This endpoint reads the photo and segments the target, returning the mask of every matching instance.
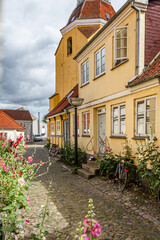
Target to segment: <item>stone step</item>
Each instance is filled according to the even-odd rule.
[[[97,167],[95,167],[89,164],[82,164],[82,168],[90,172],[91,173],[96,174],[94,175],[98,174],[99,170],[99,168]]]
[[[87,160],[87,165],[88,163],[91,167],[92,166],[96,168],[99,168],[98,163],[97,165],[96,161]]]
[[[78,171],[78,175],[79,175],[87,179],[89,179],[95,176],[95,175],[91,173],[84,169],[78,169],[77,173]]]

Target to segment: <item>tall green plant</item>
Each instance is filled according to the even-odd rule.
[[[145,140],[145,144],[142,144],[142,141],[139,145],[137,142],[137,157],[138,163],[137,168],[138,166],[138,171],[142,179],[144,179],[148,182],[150,189],[153,194],[155,194],[157,189],[160,184],[160,153],[158,150],[159,147],[157,146],[156,145],[153,139],[153,137],[150,137],[149,141],[148,139]]]

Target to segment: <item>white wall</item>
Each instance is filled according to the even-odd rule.
[[[15,130],[0,130],[0,132],[6,133],[7,135],[7,140],[11,139],[12,141],[16,141],[17,137],[20,137],[22,135],[24,138],[24,132],[20,132]]]
[[[40,135],[44,136],[42,137],[47,137],[47,123],[45,123],[41,121],[40,124]],[[38,133],[38,119],[34,120],[33,121],[32,125],[33,127],[33,135],[39,134]]]

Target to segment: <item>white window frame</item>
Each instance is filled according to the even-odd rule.
[[[56,135],[61,135],[61,121],[60,120],[56,120]],[[59,129],[58,126],[58,122],[59,124]]]
[[[102,52],[103,48],[105,53],[105,46],[104,46],[101,48],[96,52],[95,53],[95,77],[101,76],[104,72],[105,74],[105,67],[104,69],[103,73],[101,70],[102,64]],[[100,64],[99,68],[100,70],[99,74],[96,74],[96,68],[97,70],[96,65],[96,56],[99,52],[100,54]],[[105,66],[105,62],[104,61],[104,66]],[[105,54],[104,57],[105,59]]]
[[[114,66],[119,65],[115,63],[117,62],[115,61],[119,61],[119,60],[123,62],[123,60],[129,59],[128,58],[128,26],[124,26],[122,27],[118,27],[114,29]],[[124,27],[127,31],[127,38],[126,36],[127,40],[127,56],[125,57],[117,58],[116,55],[116,51],[118,48],[116,46],[116,39],[117,41],[116,34],[116,30],[120,29],[124,29]],[[121,46],[120,50],[122,48]]]
[[[147,100],[152,99],[154,98],[155,100],[155,110],[154,108],[155,114],[155,134],[152,135],[155,136],[157,135],[157,130],[156,132],[157,128],[157,96],[149,96],[151,97],[141,98],[136,100],[135,109],[135,136],[138,136],[145,137],[149,135],[151,135],[146,133],[147,129],[146,124],[146,104]],[[144,101],[145,104],[144,109],[144,133],[140,134],[136,133],[138,132],[137,123],[138,125],[137,119],[138,115],[137,117],[138,110],[137,112],[138,101],[139,103],[140,101]]]
[[[52,121],[51,124],[51,136],[54,136],[55,135],[55,121]],[[54,127],[52,127],[53,125]]]
[[[89,82],[89,60],[87,60],[82,64],[81,68],[82,80],[82,86],[83,86]],[[84,66],[84,69],[85,75],[83,80],[83,68]],[[87,62],[88,64],[88,75],[87,74]],[[87,79],[87,75],[88,77],[88,81]]]
[[[112,106],[112,136],[126,136],[126,105],[127,104],[123,103],[121,104],[120,104]],[[123,106],[125,106],[125,133],[121,133],[120,131],[121,127],[120,123],[121,125],[121,123],[120,119],[121,121],[120,108]],[[113,110],[114,108],[118,108],[118,133],[114,133],[114,115],[113,117],[114,112]]]
[[[89,112],[89,117],[90,115],[90,111],[86,111],[88,112],[84,112],[82,115],[82,119],[83,131],[83,135],[86,136],[90,136],[90,124],[88,127],[88,118],[87,117]],[[84,131],[84,115],[86,115],[86,134]],[[89,129],[89,134],[88,132]]]

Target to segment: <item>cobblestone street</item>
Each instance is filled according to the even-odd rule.
[[[33,231],[33,227],[38,221],[36,217],[40,210],[42,205],[44,205],[46,201],[47,191],[50,181],[52,181],[52,186],[50,193],[51,201],[49,205],[50,214],[48,220],[47,227],[48,225],[49,237],[46,239],[56,239],[54,234],[60,230],[60,240],[70,240],[74,239],[75,231],[78,226],[78,222],[82,221],[88,210],[88,199],[92,198],[94,202],[96,217],[102,227],[102,234],[100,238],[102,240],[107,240],[111,239],[118,240],[160,240],[160,204],[151,198],[147,198],[141,194],[135,189],[127,190],[123,194],[118,191],[118,186],[112,182],[104,181],[99,177],[88,180],[82,178],[77,175],[72,174],[69,167],[66,166],[62,163],[51,161],[52,165],[46,175],[42,175],[37,181],[34,181],[29,193],[30,204],[31,209],[30,224],[26,225],[25,232],[26,239],[29,239],[29,235]],[[34,162],[44,161],[44,162],[48,160],[48,151],[42,147],[38,146],[34,158]],[[26,156],[32,155],[34,151],[34,146],[28,147]],[[42,168],[41,173],[46,170],[46,164]]]

